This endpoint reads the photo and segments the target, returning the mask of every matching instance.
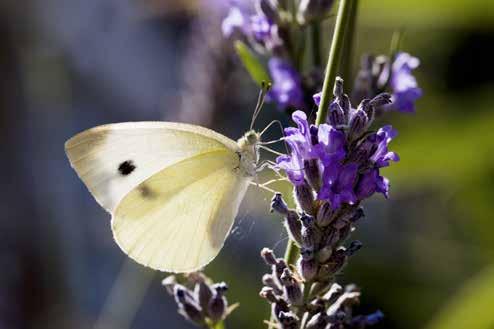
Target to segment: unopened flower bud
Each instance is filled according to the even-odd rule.
[[[352,113],[349,124],[349,134],[350,140],[355,140],[361,136],[367,129],[369,125],[369,119],[366,113],[361,109],[357,109]]]
[[[346,251],[348,256],[351,256],[356,252],[361,249],[363,245],[361,241],[355,240],[356,241],[352,241],[350,245],[347,249]]]
[[[282,291],[280,286],[278,282],[273,276],[272,274],[266,274],[262,276],[262,281],[264,285],[272,289],[275,294],[280,295],[282,294]]]
[[[344,94],[343,83],[344,82],[342,78],[340,77],[336,77],[335,80],[335,82],[333,90],[333,95],[336,97],[340,97]]]
[[[313,215],[314,211],[314,199],[315,201],[314,193],[309,184],[308,184],[306,180],[303,184],[297,185],[294,188],[295,201],[296,201],[299,208],[303,211],[309,214]]]
[[[314,249],[319,243],[321,238],[321,234],[315,225],[315,218],[306,214],[301,214],[300,220],[302,223],[301,235],[302,237],[302,247],[308,249],[306,248]]]
[[[297,316],[294,313],[290,312],[283,312],[283,311],[278,314],[278,319],[281,325],[281,329],[294,329],[298,328],[298,324],[299,320]]]
[[[339,298],[343,293],[343,289],[339,284],[335,283],[334,283],[328,291],[323,297],[323,299],[327,301],[330,305],[331,304]]]
[[[351,110],[351,105],[350,100],[347,94],[343,94],[342,96],[337,99],[338,103],[343,111],[345,115],[345,118],[348,118],[349,115]]]
[[[280,278],[282,283],[286,299],[290,304],[295,305],[299,305],[303,302],[303,297],[302,290],[300,284],[296,281],[291,272],[288,268],[286,268]]]
[[[273,277],[280,279],[281,276],[284,270],[288,267],[286,263],[283,259],[278,259],[276,264],[272,266],[272,269]]]
[[[315,259],[314,258],[310,259],[305,259],[301,258],[298,263],[298,270],[301,275],[304,279],[306,281],[312,281],[316,276],[318,272],[318,265]]]
[[[339,231],[337,229],[333,229],[326,233],[327,235],[324,237],[323,244],[325,247],[329,247],[333,249],[340,240],[341,236]]]
[[[294,240],[299,246],[302,242],[302,240],[301,231],[302,225],[300,221],[298,216],[295,211],[289,211],[287,215],[286,214],[285,225],[288,233],[291,239]]]
[[[286,215],[287,214],[289,210],[287,205],[283,198],[281,193],[275,193],[271,201],[270,209],[270,213],[271,212],[275,211],[282,215]]]
[[[346,262],[347,256],[346,248],[342,247],[341,247],[336,250],[333,253],[328,262],[330,272],[334,274],[338,272],[342,269]]]
[[[223,294],[228,290],[228,286],[225,282],[221,282],[213,285],[213,289],[217,292],[221,294]]]
[[[184,304],[191,301],[194,301],[194,297],[188,289],[183,286],[177,283],[174,287],[174,294],[175,300],[177,304]]]
[[[329,225],[334,218],[333,217],[333,211],[329,203],[328,202],[324,202],[319,208],[316,217],[316,223],[319,227],[323,228]]]
[[[225,297],[224,297],[222,293],[217,292],[217,294],[216,292],[211,300],[210,300],[208,308],[208,316],[213,322],[217,322],[223,318],[225,314],[227,307],[227,301]]]
[[[268,248],[263,248],[261,251],[261,256],[268,266],[269,265],[274,265],[277,263],[277,259],[273,251],[274,250],[272,250]]]
[[[263,298],[267,300],[271,303],[276,303],[278,300],[278,298],[277,298],[273,288],[269,287],[263,287],[260,292],[259,294],[261,298]]]
[[[370,101],[370,106],[375,107],[373,108],[378,108],[388,104],[390,104],[392,103],[391,96],[389,93],[381,93],[376,96]]]
[[[207,309],[210,301],[213,296],[214,291],[213,291],[209,285],[204,282],[200,282],[196,284],[195,289],[195,293],[197,297],[199,304],[200,305],[202,309]]]
[[[333,101],[330,105],[327,120],[331,126],[336,127],[340,127],[346,125],[346,117],[343,111],[343,110],[337,102]]]
[[[368,126],[370,126],[370,125],[374,119],[374,116],[375,110],[373,106],[371,106],[370,101],[369,99],[363,99],[359,105],[359,107],[358,108],[365,112],[367,114],[368,120]]]
[[[272,304],[272,313],[277,320],[280,321],[280,313],[285,312],[289,312],[290,310],[288,305],[286,301],[282,299],[278,299],[275,303]]]
[[[349,224],[357,222],[358,220],[364,216],[364,213],[363,208],[360,207],[355,209],[351,209],[339,215],[335,221],[333,222],[332,226],[337,229],[341,229],[349,225]]]
[[[329,322],[329,316],[324,312],[320,312],[311,317],[306,326],[306,329],[325,329]]]
[[[321,174],[318,161],[315,159],[310,159],[308,160],[304,160],[304,169],[305,177],[306,177],[309,184],[312,189],[317,191],[320,190],[321,186]]]
[[[180,303],[178,312],[188,320],[201,326],[204,322],[204,316],[201,310],[197,305],[191,303],[187,303],[185,304],[181,304]]]
[[[322,248],[317,252],[317,261],[321,263],[326,263],[329,259],[331,256],[333,251],[333,247],[331,246],[326,246]]]

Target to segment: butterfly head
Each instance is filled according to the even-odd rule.
[[[261,137],[259,133],[253,130],[249,130],[237,142],[240,150],[239,153],[241,163],[240,167],[243,168],[247,175],[252,176],[256,175],[256,168],[259,157],[258,150],[258,145],[261,140]]]
[[[256,145],[260,142],[261,138],[260,134],[253,130],[249,130],[249,131],[245,133],[243,137],[238,140],[238,144],[242,151],[243,150],[249,150],[254,149]]]

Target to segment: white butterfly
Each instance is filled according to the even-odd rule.
[[[256,175],[260,135],[251,129],[237,142],[206,128],[187,124],[163,122],[138,122],[111,124],[92,128],[77,135],[66,142],[65,149],[72,166],[98,202],[104,208],[112,215],[111,226],[115,240],[122,250],[138,263],[158,270],[170,272],[191,272],[208,264],[219,252],[232,226],[240,204],[250,183]]]

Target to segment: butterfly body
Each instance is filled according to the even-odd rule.
[[[154,269],[171,272],[189,272],[199,269],[208,263],[218,254],[232,226],[242,200],[249,185],[255,176],[259,157],[257,148],[261,136],[251,130],[236,142],[211,130],[193,125],[164,122],[137,122],[113,124],[92,128],[75,136],[66,142],[65,148],[71,164],[100,205],[113,215],[111,226],[115,240],[122,250],[136,261]]]

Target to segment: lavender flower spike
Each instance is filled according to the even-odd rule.
[[[338,209],[344,203],[353,204],[358,200],[354,192],[354,185],[357,179],[358,165],[353,163],[343,165],[338,162],[333,162],[326,166],[325,166],[323,174],[323,185],[318,195],[318,199],[330,201],[332,209]]]
[[[415,101],[422,96],[422,90],[418,86],[416,79],[412,74],[412,70],[418,67],[420,63],[419,59],[410,55],[407,53],[402,52],[397,54],[392,66],[390,84],[393,91],[393,103],[389,106],[401,112],[408,112],[412,113],[415,112]]]
[[[269,60],[268,66],[269,72],[273,82],[272,87],[268,94],[269,98],[277,103],[280,108],[292,107],[295,108],[300,108],[304,106],[303,97],[303,91],[301,85],[301,78],[299,74],[289,63],[282,59],[277,57],[274,57]]]

